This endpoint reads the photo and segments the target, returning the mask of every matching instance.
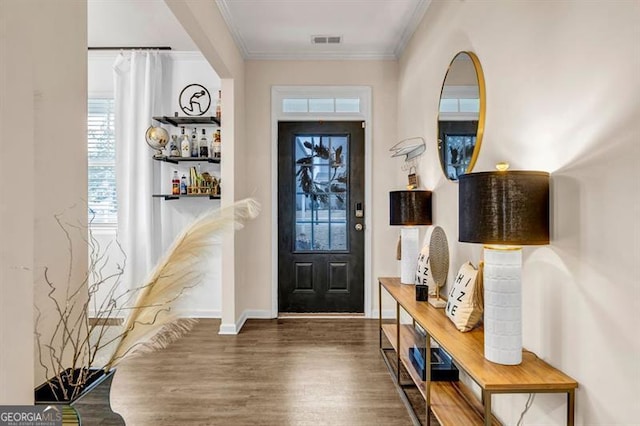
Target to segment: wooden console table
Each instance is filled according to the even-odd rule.
[[[516,366],[509,366],[492,363],[484,358],[483,328],[479,327],[469,332],[463,333],[457,330],[454,325],[446,316],[443,309],[437,309],[425,302],[415,301],[415,286],[401,284],[399,278],[379,278],[379,346],[384,359],[393,375],[394,370],[387,360],[386,352],[395,351],[396,358],[395,379],[399,387],[405,386],[400,381],[401,364],[410,376],[426,402],[426,424],[429,425],[429,409],[442,425],[489,425],[500,424],[491,412],[491,396],[496,393],[567,393],[567,425],[574,426],[575,390],[579,384],[570,377],[546,363],[529,351],[524,351],[522,363]],[[465,371],[482,390],[482,401],[478,401],[471,391],[461,382],[431,382],[430,377],[430,356],[426,356],[426,382],[421,378],[409,359],[408,349],[414,345],[431,347],[431,338],[448,353],[460,370]],[[382,323],[382,291],[383,287],[396,302],[396,322],[392,324]],[[417,333],[412,324],[401,324],[400,319],[401,308],[426,331],[426,338]],[[383,347],[383,333],[391,344],[392,348]]]

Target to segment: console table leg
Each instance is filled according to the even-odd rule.
[[[491,392],[484,390],[483,389],[482,396],[484,407],[484,425],[487,426],[491,426],[492,422],[491,407],[491,396],[492,396]]]
[[[575,393],[574,389],[571,389],[567,394],[567,425],[570,426],[574,426],[575,418]]]
[[[397,346],[396,344],[397,349],[396,353],[397,357],[396,356],[397,368],[397,381],[398,385],[401,385],[400,370],[400,353],[401,349],[400,344],[400,306],[399,302],[396,302],[396,338]]]
[[[382,291],[382,285],[379,281],[379,295],[378,293],[379,299],[378,303],[379,307],[379,348],[382,349],[382,303],[381,299]]]
[[[430,396],[431,378],[431,351],[430,353],[431,345],[430,341],[431,337],[427,332],[425,339],[425,373],[426,379],[425,386],[426,402],[425,400],[426,410],[426,426],[430,426],[430,412],[431,400]]]
[[[430,426],[430,417],[431,419],[429,405],[426,405],[425,410],[425,426]]]

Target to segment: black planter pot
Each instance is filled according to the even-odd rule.
[[[58,383],[53,379],[41,385],[35,389],[35,403],[39,405],[71,406],[78,415],[78,425],[85,426],[97,425],[114,426],[125,426],[124,418],[112,410],[110,404],[110,390],[112,381],[116,370],[112,370],[107,373],[98,369],[92,369],[89,375],[90,379],[77,397],[69,401],[61,400],[60,396],[56,397],[51,390],[49,382]],[[73,372],[73,377],[77,377],[81,370],[77,370]],[[71,371],[67,371],[67,375],[71,376]]]

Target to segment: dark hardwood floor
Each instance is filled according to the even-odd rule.
[[[378,321],[365,319],[279,319],[275,320],[249,320],[238,336],[219,336],[219,320],[201,320],[191,333],[173,344],[167,349],[128,360],[118,367],[111,391],[112,408],[124,417],[128,425],[180,426],[191,425],[411,425],[410,417],[395,388],[378,349]]]

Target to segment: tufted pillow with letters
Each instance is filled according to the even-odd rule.
[[[430,257],[429,252],[430,248],[429,244],[425,244],[422,249],[418,257],[416,273],[414,283],[418,285],[427,285],[431,289],[435,289],[435,284],[432,273],[431,274]]]
[[[455,325],[457,329],[463,332],[472,330],[478,323],[482,317],[483,305],[482,270],[477,270],[470,262],[466,262],[460,269],[449,293],[447,304],[445,310],[448,317]]]

